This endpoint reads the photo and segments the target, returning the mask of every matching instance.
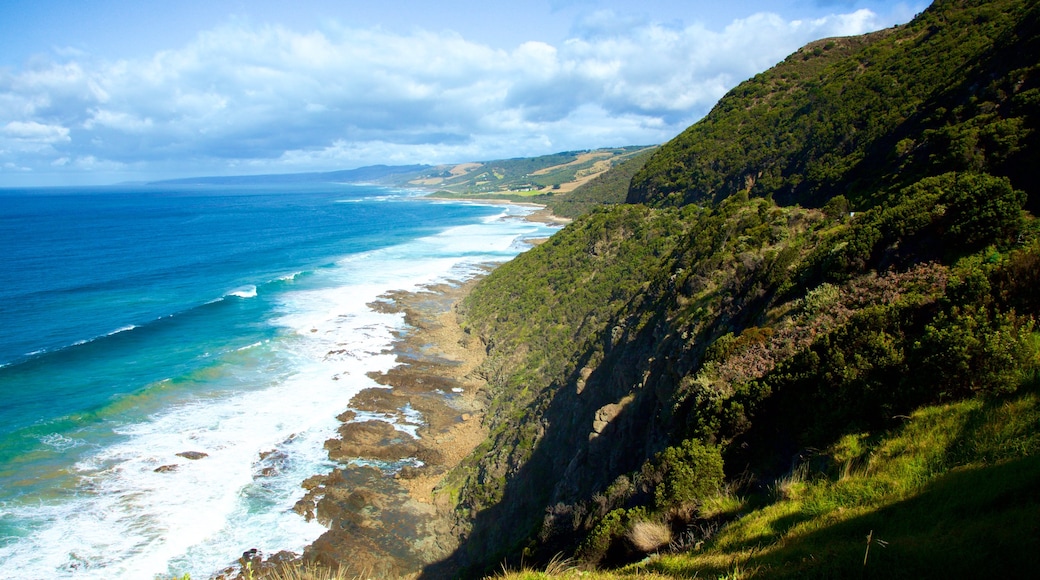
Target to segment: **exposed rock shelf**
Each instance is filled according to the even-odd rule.
[[[400,365],[386,373],[373,373],[372,378],[389,388],[367,388],[352,399],[350,409],[337,417],[343,422],[337,437],[325,442],[330,458],[342,464],[330,474],[311,477],[303,484],[307,492],[294,508],[305,517],[314,518],[329,528],[304,554],[304,559],[326,565],[339,565],[347,574],[371,577],[408,577],[417,575],[426,564],[445,558],[455,547],[447,498],[439,501],[434,490],[444,475],[487,437],[481,422],[484,404],[480,390],[484,383],[473,374],[485,356],[482,344],[466,335],[459,326],[453,306],[476,281],[459,284],[443,284],[416,292],[393,292],[371,306],[382,311],[403,312],[409,328],[400,334],[394,348]]]

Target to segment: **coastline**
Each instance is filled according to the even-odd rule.
[[[566,225],[572,222],[572,219],[556,216],[546,205],[533,202],[526,202],[489,198],[472,198],[438,197],[434,193],[423,197],[426,199],[441,201],[466,202],[490,205],[511,205],[515,206],[539,208],[524,217],[529,221],[551,225]]]
[[[324,442],[329,458],[338,465],[330,473],[310,476],[300,484],[307,491],[293,509],[309,521],[315,520],[327,530],[304,549],[303,554],[246,552],[239,562],[241,569],[225,569],[222,578],[240,578],[247,563],[255,571],[275,569],[285,563],[333,568],[349,577],[417,578],[426,566],[450,556],[458,545],[451,496],[437,490],[444,478],[488,436],[483,420],[487,402],[486,381],[479,377],[479,368],[486,356],[484,345],[462,329],[456,306],[498,263],[481,264],[482,272],[466,279],[431,284],[415,290],[390,290],[366,306],[377,312],[403,314],[405,327],[397,332],[389,351],[398,363],[387,371],[367,375],[381,386],[361,390],[337,416],[340,422],[337,436]],[[428,197],[432,200],[535,207],[539,208],[523,217],[524,221],[562,226],[572,220],[556,217],[544,205],[498,200],[467,200]],[[533,247],[549,238],[525,239]]]
[[[307,492],[294,509],[306,518],[315,518],[329,529],[306,549],[301,559],[304,563],[339,568],[340,572],[353,576],[410,578],[418,576],[425,566],[449,556],[456,546],[452,526],[450,499],[436,493],[437,484],[487,436],[483,424],[483,381],[474,374],[484,358],[484,345],[461,330],[455,306],[483,276],[478,276],[463,282],[438,284],[414,292],[392,291],[369,305],[378,311],[403,313],[407,324],[392,348],[400,364],[386,373],[371,373],[371,377],[386,388],[369,388],[352,398],[349,410],[338,415],[342,423],[338,436],[325,442],[329,457],[342,463],[331,474],[314,476],[302,483]],[[421,418],[413,436],[380,420],[364,419],[373,415],[395,416],[400,420],[414,421],[417,413]],[[258,566],[267,566],[283,560],[276,555]],[[422,465],[406,464],[414,456]]]
[[[430,343],[457,344],[459,339],[425,339],[406,347],[407,336],[417,337],[420,315],[386,315],[372,310],[398,308],[412,298],[382,294],[396,288],[414,291],[416,301],[428,302],[454,284],[417,290],[417,283],[476,277],[485,272],[483,264],[504,262],[555,230],[525,219],[535,208],[413,201],[410,195],[387,195],[395,205],[385,205],[383,193],[359,189],[355,198],[391,214],[373,213],[372,239],[397,222],[408,228],[421,216],[419,234],[368,252],[361,241],[335,253],[335,264],[315,245],[316,266],[282,270],[281,254],[249,253],[258,273],[241,274],[248,285],[218,285],[188,284],[202,305],[172,322],[158,316],[154,328],[124,326],[100,339],[67,348],[72,357],[48,354],[38,382],[75,385],[79,382],[43,381],[51,376],[111,381],[125,367],[133,393],[108,396],[99,414],[74,415],[67,430],[64,424],[29,430],[26,447],[46,460],[5,473],[6,492],[25,488],[49,501],[31,502],[4,521],[27,522],[48,533],[28,534],[0,555],[5,570],[28,569],[31,577],[70,577],[77,572],[65,562],[111,571],[111,575],[210,574],[226,570],[255,547],[271,562],[296,558],[335,522],[382,531],[383,537],[430,538],[440,543],[453,534],[395,529],[372,510],[408,514],[408,524],[434,530],[438,506],[432,490],[443,474],[482,439],[480,414],[469,411],[480,395],[464,385],[407,398],[375,396],[395,391],[375,389],[351,402],[358,390],[378,386],[369,372],[377,369],[385,386],[406,377],[389,371],[395,364],[415,369]],[[300,235],[350,239],[355,230],[340,230],[355,209],[335,190],[327,224],[292,219]],[[331,437],[368,440],[372,449],[387,439],[399,459],[385,449],[371,453],[373,459],[395,464],[392,490],[386,492],[379,463],[344,467],[354,453],[338,444],[323,445]],[[467,378],[451,353],[428,355],[439,368],[430,375]],[[450,548],[408,546],[398,540],[405,558],[419,564]],[[368,421],[386,405],[406,437]],[[312,519],[309,523],[292,509],[305,493],[310,497]],[[238,253],[236,229],[227,228],[219,249]],[[341,468],[324,489],[339,488],[326,500],[321,479],[311,477]],[[280,238],[273,246],[296,258],[304,250]],[[51,480],[74,492],[50,501]],[[349,516],[336,503],[360,503],[367,511]],[[296,208],[297,192],[288,191],[277,198]],[[154,382],[136,370],[154,362]],[[54,472],[62,479],[30,478],[26,474]],[[438,411],[431,399],[447,399],[449,409]],[[312,199],[327,203],[331,193],[321,190]],[[450,302],[433,310],[450,315]],[[124,497],[148,497],[148,501],[123,501]],[[51,468],[66,461],[76,469]],[[47,542],[60,532],[63,543]],[[171,270],[168,281],[183,283]],[[82,393],[106,392],[82,387]],[[341,460],[329,461],[333,449]],[[274,218],[283,217],[275,203]]]

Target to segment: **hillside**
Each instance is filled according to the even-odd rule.
[[[771,197],[780,203],[819,207],[835,194],[845,195],[857,209],[873,205],[924,176],[953,171],[980,171],[1011,178],[1017,187],[1034,192],[1040,185],[1032,165],[1038,145],[1037,111],[1040,106],[1040,92],[1036,85],[1038,45],[1036,7],[1030,2],[937,2],[908,25],[858,38],[825,40],[810,44],[773,68],[738,86],[719,102],[704,120],[686,130],[654,157],[634,180],[628,201],[661,206],[722,199],[745,188],[752,196]]]
[[[652,148],[644,146],[627,147],[565,152],[536,157],[474,162],[434,167],[412,173],[399,180],[400,184],[434,190],[442,197],[482,199],[496,199],[549,203],[557,196],[564,196],[607,172],[613,167],[627,161]]]
[[[625,202],[629,185],[633,177],[644,165],[657,147],[647,147],[632,155],[628,155],[613,164],[609,170],[585,180],[565,195],[556,194],[541,201],[557,216],[572,219],[580,216],[596,208]]]
[[[461,546],[451,560],[426,569],[431,577],[461,569],[464,577],[518,565],[543,566],[559,554],[584,568],[689,577],[845,576],[864,573],[864,547],[876,537],[869,561],[880,576],[1014,575],[1036,568],[1040,434],[1035,401],[1040,384],[1040,299],[1040,227],[1029,211],[1040,197],[1033,168],[1040,157],[1036,128],[1040,120],[1040,5],[1023,0],[939,1],[908,25],[862,37],[816,42],[729,93],[705,119],[653,153],[631,181],[627,203],[590,212],[543,244],[500,267],[476,287],[460,309],[467,331],[485,343],[489,439],[439,487],[440,498],[453,503]],[[954,535],[944,525],[972,528]]]

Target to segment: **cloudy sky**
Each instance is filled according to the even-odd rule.
[[[812,39],[867,32],[908,21],[929,3],[916,0],[790,0],[727,2],[690,0],[429,0],[179,0],[173,3],[136,0],[4,0],[0,15],[0,186],[97,184],[187,176],[324,171],[378,164],[443,163],[537,155],[569,150],[665,142],[704,115],[728,89],[771,66]]]

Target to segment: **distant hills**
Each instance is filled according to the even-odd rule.
[[[429,168],[429,165],[410,165],[398,166],[374,165],[355,169],[326,172],[318,172],[283,174],[270,174],[235,176],[218,176],[185,178],[157,181],[152,184],[191,185],[236,185],[295,183],[378,183],[403,175],[411,175]]]
[[[440,166],[424,171],[409,179],[410,184],[462,196],[479,195],[537,197],[568,193],[618,164],[652,148],[647,146],[630,146],[626,147],[564,152],[529,158],[518,158]]]
[[[621,163],[648,153],[657,146],[630,146],[625,147],[563,152],[538,157],[468,162],[435,166],[425,165],[376,165],[347,170],[305,173],[191,177],[151,182],[155,184],[195,185],[206,184],[210,185],[304,183],[371,183],[436,191],[439,195],[463,198],[491,198],[530,201],[546,203],[556,196],[570,193]],[[615,194],[611,201],[618,202],[623,200]]]
[[[529,158],[519,158],[440,165],[376,165],[341,171],[234,176],[207,176],[156,181],[150,183],[164,185],[240,185],[310,183],[363,183],[425,190],[438,196],[462,199],[490,199],[545,204],[560,217],[574,218],[596,207],[624,202],[631,177],[640,169],[657,146],[628,146],[624,147],[564,152]]]

